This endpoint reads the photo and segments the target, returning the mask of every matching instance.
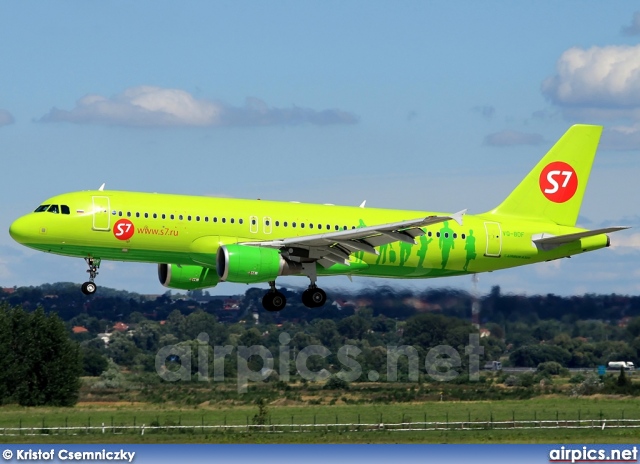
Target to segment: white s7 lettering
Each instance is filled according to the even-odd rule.
[[[118,224],[117,227],[117,233],[115,234],[117,237],[121,236],[125,234],[130,230],[131,224],[125,223],[127,224]]]
[[[552,170],[547,175],[547,180],[552,186],[552,188],[548,188],[544,190],[544,193],[551,194],[556,193],[560,188],[558,183],[555,179],[555,176],[560,175],[564,176],[564,180],[562,183],[562,188],[566,188],[568,184],[573,173],[572,171],[564,171]]]

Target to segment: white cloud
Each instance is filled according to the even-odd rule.
[[[1,109],[0,110],[0,127],[14,123],[14,119],[12,115],[7,110]]]
[[[630,25],[621,29],[621,33],[626,36],[640,35],[640,12],[635,12],[632,21]]]
[[[279,125],[289,125],[306,123],[318,125],[339,124],[354,124],[359,119],[351,113],[338,110],[326,110],[320,111],[294,106],[290,108],[273,108],[257,98],[248,98],[244,106],[236,107],[209,100],[196,98],[187,92],[179,89],[170,89],[148,86],[132,87],[111,98],[93,94],[85,96],[76,102],[76,106],[70,110],[53,109],[40,119],[44,122],[65,122],[130,126],[137,127],[170,127],[174,126],[197,127]]]
[[[538,145],[544,142],[542,135],[533,133],[527,133],[511,130],[504,130],[499,132],[487,135],[484,140],[484,145],[495,146],[533,145]]]
[[[627,254],[631,252],[640,252],[640,233],[627,234],[621,233],[616,234],[611,234],[611,249],[617,253]]]
[[[562,108],[570,116],[587,116],[611,119],[620,117],[640,119],[640,46],[616,46],[594,47],[587,50],[575,47],[563,52],[556,65],[556,74],[544,80],[542,84],[542,93],[554,103]]]
[[[602,149],[617,150],[640,150],[640,123],[635,123],[637,124],[627,126],[621,125],[605,128],[602,136],[601,145]]]

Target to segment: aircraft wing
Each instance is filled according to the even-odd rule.
[[[625,226],[615,226],[607,228],[590,230],[581,232],[557,236],[546,234],[542,234],[534,235],[532,238],[533,243],[539,248],[545,250],[549,250],[570,242],[584,238],[624,230],[630,228]]]
[[[462,226],[462,217],[467,211],[463,210],[449,216],[430,216],[409,220],[326,233],[286,238],[269,241],[244,242],[243,245],[256,246],[262,246],[282,249],[284,256],[295,261],[306,262],[316,261],[324,267],[329,267],[335,264],[342,264],[349,265],[349,257],[351,253],[360,251],[376,255],[379,254],[375,247],[399,241],[415,244],[415,238],[426,233],[420,228],[452,219]]]

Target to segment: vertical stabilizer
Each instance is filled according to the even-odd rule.
[[[546,220],[565,226],[575,226],[602,130],[602,126],[586,125],[573,125],[566,132],[516,188],[491,214]]]

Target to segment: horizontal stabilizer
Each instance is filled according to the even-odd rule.
[[[546,234],[538,234],[533,236],[532,239],[533,243],[539,248],[545,250],[549,250],[568,243],[584,238],[618,231],[627,229],[630,227],[622,226],[613,227],[591,230],[575,233],[557,236]]]

